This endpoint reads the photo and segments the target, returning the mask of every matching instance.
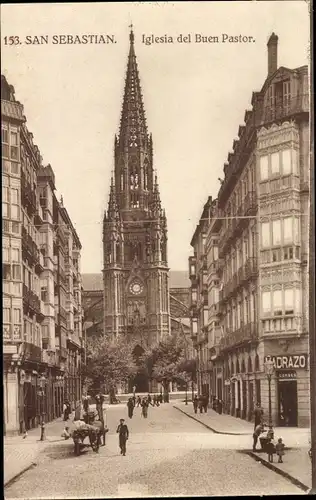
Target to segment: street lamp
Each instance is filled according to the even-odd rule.
[[[186,379],[186,387],[185,400],[185,404],[188,405],[188,383]]]
[[[46,378],[43,374],[39,379],[39,385],[40,389],[38,393],[39,397],[40,397],[41,423],[41,430],[40,441],[44,441],[45,439],[45,430],[44,411],[44,394],[45,394],[44,390],[46,383]]]
[[[268,355],[265,360],[264,365],[265,372],[267,376],[268,382],[268,387],[269,407],[269,429],[272,430],[272,419],[271,398],[271,381],[275,368],[275,364],[270,355]]]

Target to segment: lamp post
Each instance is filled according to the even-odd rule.
[[[275,364],[270,355],[268,355],[265,360],[264,365],[265,372],[267,376],[268,382],[268,388],[269,408],[269,421],[268,426],[269,424],[269,430],[272,430],[272,410],[271,405],[272,407],[271,400],[271,381],[275,368]]]
[[[41,428],[40,441],[44,441],[45,439],[45,429],[44,410],[44,397],[45,393],[44,390],[46,383],[46,376],[42,375],[39,380],[39,384],[40,388],[39,393],[38,393],[40,397],[40,403],[41,409],[40,407],[41,413]]]
[[[186,379],[186,387],[185,400],[185,404],[188,405],[188,383]]]

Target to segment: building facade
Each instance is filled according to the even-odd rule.
[[[58,347],[58,313],[55,309],[54,290],[54,281],[62,278],[62,268],[54,263],[54,241],[57,232],[56,215],[62,210],[55,198],[55,177],[51,166],[44,167],[38,147],[34,144],[32,135],[27,128],[22,105],[15,99],[14,90],[3,76],[1,82],[2,97],[1,102],[2,125],[3,241],[3,340],[4,367],[3,374],[4,400],[4,421],[5,433],[9,434],[23,432],[38,425],[42,420],[48,421],[61,415],[65,394],[64,390],[67,358],[66,352],[63,358]],[[64,333],[67,339],[67,328]]]
[[[135,345],[135,358],[140,357],[146,345],[151,345],[170,333],[169,294],[167,252],[167,222],[165,213],[161,206],[157,177],[154,173],[153,162],[153,143],[147,129],[146,121],[134,46],[134,36],[132,31],[130,37],[130,44],[119,135],[114,140],[115,169],[111,184],[108,208],[104,215],[103,230],[104,264],[103,274],[104,284],[104,333],[114,340],[120,336],[127,338]],[[148,390],[148,381],[138,374],[132,382],[140,392]]]
[[[209,349],[211,394],[223,400],[225,412],[251,420],[255,403],[259,401],[264,409],[266,422],[268,418],[269,394],[265,363],[266,357],[270,355],[276,364],[271,383],[272,420],[275,425],[304,426],[309,424],[308,311],[308,211],[309,189],[309,95],[308,68],[305,66],[291,70],[277,65],[278,36],[272,34],[268,43],[268,74],[261,91],[253,93],[251,110],[245,112],[245,124],[239,127],[238,137],[224,167],[224,177],[217,198],[217,207],[208,228],[206,240],[209,275]]]

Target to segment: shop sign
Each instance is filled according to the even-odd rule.
[[[307,369],[307,354],[302,354],[300,355],[289,355],[275,356],[271,356],[272,361],[274,361],[276,369],[285,369],[296,368]],[[265,359],[266,361],[266,356]]]
[[[8,345],[3,345],[3,353],[6,354],[16,354],[17,352],[17,345],[13,345],[7,344]]]
[[[286,370],[282,371],[279,371],[277,374],[279,380],[292,380],[297,378],[297,374],[295,370]]]

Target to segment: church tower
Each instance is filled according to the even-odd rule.
[[[156,343],[164,336],[169,335],[170,328],[167,251],[167,222],[165,212],[161,206],[159,187],[153,167],[153,147],[152,136],[148,133],[134,45],[134,33],[130,31],[130,43],[119,134],[114,139],[114,157],[115,169],[111,181],[108,208],[104,215],[103,230],[104,267],[103,271],[104,289],[105,333],[114,338],[124,336],[135,345],[135,353],[139,355],[145,347]]]

